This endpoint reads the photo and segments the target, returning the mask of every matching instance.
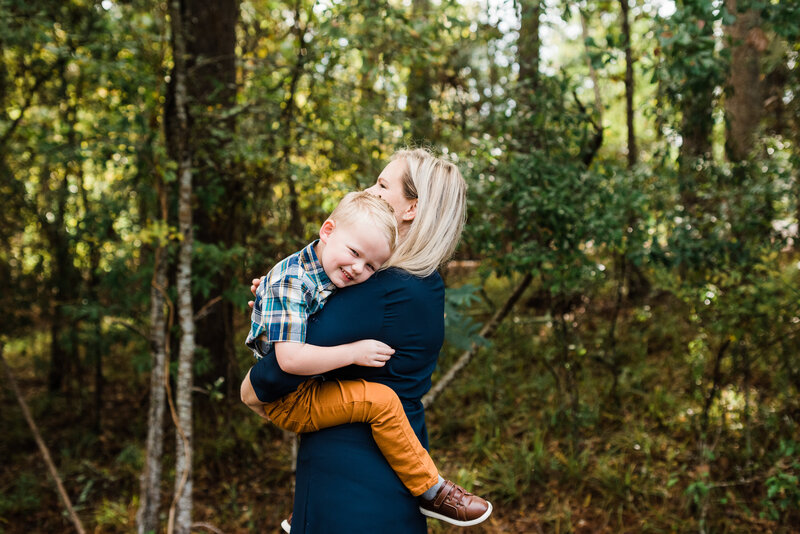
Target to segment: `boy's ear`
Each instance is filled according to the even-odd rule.
[[[335,221],[331,220],[332,219],[327,219],[320,228],[319,234],[321,242],[326,243],[331,235],[335,228]]]
[[[416,215],[417,205],[417,199],[414,199],[411,205],[403,212],[402,217],[402,221],[413,221]]]

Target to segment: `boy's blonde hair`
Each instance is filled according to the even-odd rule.
[[[392,155],[391,161],[402,159],[406,164],[406,170],[402,180],[404,196],[409,200],[417,200],[416,214],[403,241],[398,245],[397,249],[384,266],[401,268],[412,274],[423,277],[430,275],[441,265],[451,257],[457,245],[466,220],[466,184],[457,166],[452,163],[434,155],[426,149],[401,150]]]
[[[398,242],[398,230],[393,208],[384,200],[365,191],[348,193],[339,203],[328,218],[338,224],[351,225],[361,225],[368,224],[376,227],[386,237],[391,253],[396,250]]]

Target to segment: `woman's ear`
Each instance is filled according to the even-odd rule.
[[[319,235],[321,242],[326,243],[335,229],[335,222],[331,219],[327,219],[320,228]]]
[[[418,200],[414,199],[408,207],[404,211],[401,217],[402,221],[409,222],[413,221],[416,215],[417,205]]]

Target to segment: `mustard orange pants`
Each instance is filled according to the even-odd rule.
[[[311,432],[343,424],[360,422],[370,424],[373,437],[385,458],[412,495],[418,496],[438,482],[438,471],[429,455],[419,441],[408,421],[399,399],[394,391],[387,386],[365,380],[325,381],[310,379],[300,385],[296,391],[274,402],[265,405],[265,412],[270,421],[280,428],[297,433]]]

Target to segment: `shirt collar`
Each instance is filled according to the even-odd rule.
[[[321,291],[332,290],[336,288],[325,272],[320,260],[316,252],[315,247],[319,240],[317,239],[300,251],[300,262],[302,267],[307,274],[311,276],[317,286]]]

